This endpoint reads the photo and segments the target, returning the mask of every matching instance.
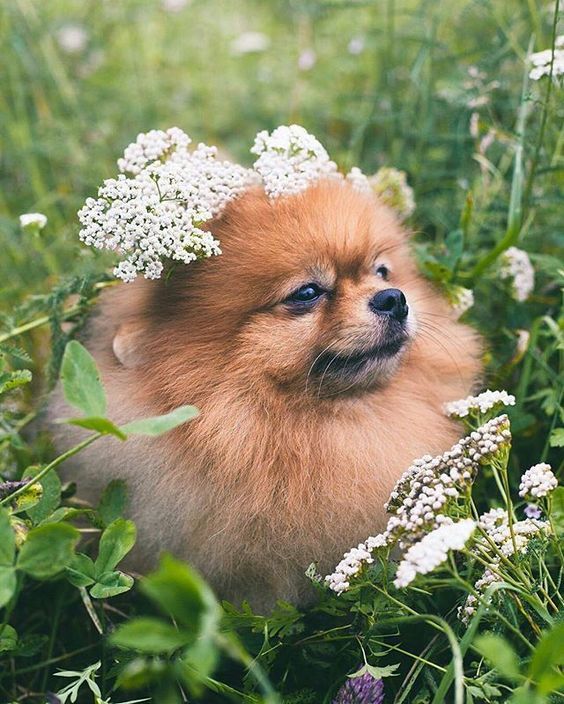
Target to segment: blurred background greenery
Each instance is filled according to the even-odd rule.
[[[457,223],[468,191],[472,189],[478,215],[470,234],[477,244],[492,242],[505,226],[514,126],[520,97],[523,63],[531,36],[536,50],[549,47],[554,3],[533,0],[381,0],[377,2],[322,0],[7,0],[0,8],[3,67],[0,88],[1,177],[0,212],[0,300],[10,306],[28,293],[47,289],[60,274],[84,272],[93,266],[93,254],[78,245],[76,211],[104,178],[114,176],[117,157],[138,132],[178,125],[198,141],[218,144],[246,164],[250,162],[249,149],[256,131],[296,121],[315,134],[343,168],[356,164],[369,173],[386,164],[404,169],[415,191],[418,208],[412,223],[439,242]],[[551,173],[554,164],[543,165],[543,210],[526,237],[554,242],[558,183]],[[17,215],[33,211],[45,212],[50,222],[39,240],[22,242]],[[559,140],[557,131],[548,139]]]

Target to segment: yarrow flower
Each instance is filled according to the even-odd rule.
[[[343,556],[343,560],[337,565],[333,574],[329,575],[324,579],[332,590],[339,594],[347,590],[350,586],[350,577],[358,575],[362,568],[366,565],[373,563],[373,559],[372,552],[380,547],[384,547],[387,543],[387,538],[383,535],[379,535],[375,537],[369,537],[365,543],[360,543],[357,548],[353,548]]]
[[[167,261],[187,263],[221,253],[219,243],[203,225],[220,213],[227,204],[251,186],[261,184],[270,199],[299,194],[317,181],[325,179],[343,179],[327,152],[316,138],[299,125],[279,126],[271,134],[264,130],[257,134],[251,152],[258,156],[251,170],[216,158],[217,148],[200,144],[190,152],[191,138],[177,127],[139,134],[135,142],[128,146],[118,161],[119,175],[113,179],[107,179],[98,190],[97,198],[88,198],[78,214],[82,227],[78,236],[84,243],[99,249],[116,250],[124,257],[114,269],[114,274],[129,283],[141,273],[148,279],[160,278]],[[354,189],[368,193],[380,190],[385,201],[388,187],[394,179],[381,180],[382,170],[375,177],[381,188],[371,184],[358,168],[353,168],[347,176],[347,181]],[[405,175],[392,169],[388,173],[400,174],[395,179],[396,185],[401,182],[412,193],[405,183]],[[405,210],[405,197],[402,205],[390,202],[390,206]]]
[[[398,588],[406,587],[413,581],[418,574],[427,574],[445,562],[450,550],[462,550],[474,532],[476,525],[470,518],[461,521],[445,523],[426,535],[418,542],[408,549],[398,567],[394,584]]]
[[[550,76],[552,59],[552,49],[541,51],[531,55],[531,62],[533,67],[528,76],[533,80],[537,81],[544,76]],[[553,80],[556,80],[564,75],[564,35],[560,35],[556,40],[555,44],[554,59],[552,71]]]
[[[382,679],[375,679],[370,673],[366,672],[362,676],[347,679],[344,685],[341,687],[333,701],[333,704],[383,704],[384,698],[384,684]]]
[[[44,228],[47,223],[47,218],[44,214],[40,213],[27,213],[19,216],[20,226],[24,229],[29,229],[40,230]]]
[[[558,486],[558,482],[549,464],[545,463],[540,463],[533,466],[522,475],[519,488],[519,496],[526,499],[534,500],[546,497],[551,492]]]
[[[486,569],[481,578],[476,581],[474,585],[474,590],[480,595],[469,594],[462,606],[458,607],[457,612],[457,616],[463,623],[468,624],[471,617],[475,614],[476,609],[479,604],[480,599],[491,584],[501,581],[500,576],[496,573],[489,569]]]
[[[501,508],[494,508],[480,516],[479,526],[484,532],[499,548],[503,555],[508,557],[517,552],[524,552],[530,540],[531,536],[549,529],[549,523],[535,519],[526,519],[522,521],[516,521],[512,522],[513,536],[509,523],[508,511]],[[488,544],[482,539],[482,543],[487,550]]]
[[[364,173],[357,167],[353,167],[350,171],[346,176],[346,179],[354,189],[360,192],[368,194],[372,193],[372,188],[368,179]]]
[[[352,578],[357,576],[365,566],[372,563],[374,550],[397,543],[402,550],[407,549],[427,534],[444,525],[452,525],[452,520],[446,515],[450,506],[454,505],[473,483],[481,464],[488,462],[498,452],[509,445],[511,435],[507,415],[502,415],[489,421],[453,446],[443,454],[435,457],[428,455],[414,461],[396,484],[385,507],[391,515],[384,532],[367,540],[345,554],[343,559],[336,567],[334,572],[324,579],[332,590],[339,594],[349,589]]]
[[[200,144],[191,152],[187,151],[191,139],[176,127],[165,132],[154,130],[146,134],[140,134],[135,143],[128,146],[118,163],[121,173],[118,178],[105,180],[98,192],[98,199],[88,198],[78,214],[82,227],[79,236],[83,242],[96,248],[116,250],[127,257],[114,268],[115,275],[127,282],[133,281],[141,271],[146,278],[159,278],[163,270],[163,259],[187,263],[220,253],[219,244],[210,233],[200,228],[202,224],[220,212],[228,202],[244,191],[254,180],[253,174],[239,165],[216,161],[216,148]]]
[[[474,305],[474,294],[472,290],[461,286],[454,286],[449,290],[448,295],[452,310],[453,310],[457,318],[459,318]]]
[[[396,211],[402,219],[406,219],[412,214],[415,209],[414,191],[408,184],[405,172],[392,167],[382,167],[374,174],[367,179],[373,191],[384,203]]]
[[[484,414],[493,409],[503,406],[515,406],[515,397],[503,390],[490,391],[489,389],[476,396],[469,396],[464,399],[445,404],[445,413],[449,416],[455,418],[463,418],[477,413]]]
[[[427,455],[414,462],[397,483],[386,505],[386,509],[394,515],[389,519],[386,533],[400,540],[400,545],[413,542],[418,539],[426,532],[434,529],[449,520],[445,513],[449,503],[455,502],[474,481],[480,465],[487,462],[504,447],[508,446],[511,438],[508,417],[503,415],[491,420],[461,440],[440,456],[433,457]]]
[[[532,538],[548,534],[550,530],[549,522],[539,520],[535,517],[530,517],[522,521],[513,521],[510,529],[508,511],[502,508],[494,508],[480,516],[478,526],[483,535],[479,535],[476,540],[477,545],[486,553],[490,554],[489,560],[491,565],[474,584],[474,589],[478,595],[470,594],[463,605],[458,609],[458,616],[463,622],[467,623],[476,610],[480,598],[491,584],[502,581],[502,577],[499,572],[501,557],[493,551],[489,541],[493,542],[504,558],[510,558],[516,553],[525,553]]]
[[[267,195],[272,198],[296,194],[305,190],[314,182],[323,178],[340,178],[336,165],[329,157],[325,149],[316,138],[299,125],[279,126],[270,134],[265,130],[257,134],[251,153],[259,156],[253,166],[262,179]]]
[[[521,302],[525,301],[534,289],[535,277],[534,270],[529,257],[525,251],[515,247],[509,247],[501,256],[501,267],[499,273],[502,279],[512,279],[512,294],[514,299]]]

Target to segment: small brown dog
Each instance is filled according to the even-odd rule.
[[[222,597],[266,608],[278,597],[302,602],[310,593],[304,570],[314,560],[323,572],[330,571],[346,549],[384,528],[384,504],[394,483],[416,456],[444,451],[459,435],[458,427],[444,416],[442,404],[468,394],[479,371],[479,342],[473,330],[458,323],[437,291],[418,274],[410,255],[406,234],[387,208],[343,182],[325,181],[300,194],[271,201],[257,187],[231,203],[209,227],[223,247],[221,256],[176,268],[168,280],[135,282],[105,293],[88,332],[87,345],[98,361],[109,397],[110,414],[118,423],[192,402],[202,413],[197,419],[158,439],[102,440],[77,458],[72,471],[82,493],[93,499],[109,480],[122,477],[130,487],[131,515],[138,525],[137,567],[148,568],[165,548],[198,567]],[[58,400],[51,413],[60,417],[68,414]]]

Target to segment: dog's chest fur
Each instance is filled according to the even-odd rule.
[[[78,457],[69,471],[79,483],[81,496],[95,501],[105,483],[121,477],[127,482],[130,498],[129,514],[138,524],[139,540],[129,566],[142,572],[153,567],[160,552],[166,549],[196,566],[222,596],[236,602],[246,598],[258,608],[270,607],[277,598],[301,601],[308,598],[310,588],[303,572],[314,560],[323,574],[331,570],[346,549],[383,529],[386,518],[382,508],[396,480],[417,455],[445,450],[457,437],[457,428],[443,416],[441,407],[450,392],[437,381],[435,398],[418,398],[411,387],[413,382],[400,376],[388,388],[372,396],[329,404],[319,403],[317,410],[293,407],[282,399],[269,403],[251,393],[219,385],[204,397],[191,399],[202,409],[200,418],[159,439],[102,440]],[[130,392],[129,382],[113,370],[106,379],[109,392],[110,416],[120,422],[155,411],[149,408],[142,410]],[[410,396],[409,414],[396,412],[394,398]],[[52,410],[53,415],[66,416],[60,399]],[[64,445],[72,441],[65,430]]]

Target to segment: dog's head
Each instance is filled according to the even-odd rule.
[[[283,391],[327,398],[361,392],[388,384],[403,360],[414,355],[409,351],[428,343],[423,332],[429,311],[446,317],[447,308],[437,293],[417,273],[409,252],[406,234],[390,211],[370,196],[358,192],[346,183],[325,181],[297,195],[270,201],[261,189],[252,190],[229,205],[221,216],[209,226],[220,241],[223,255],[185,267],[180,265],[166,281],[147,284],[153,288],[150,317],[160,334],[156,339],[192,367],[197,361],[205,370],[206,360],[245,377],[249,385],[265,380]]]

